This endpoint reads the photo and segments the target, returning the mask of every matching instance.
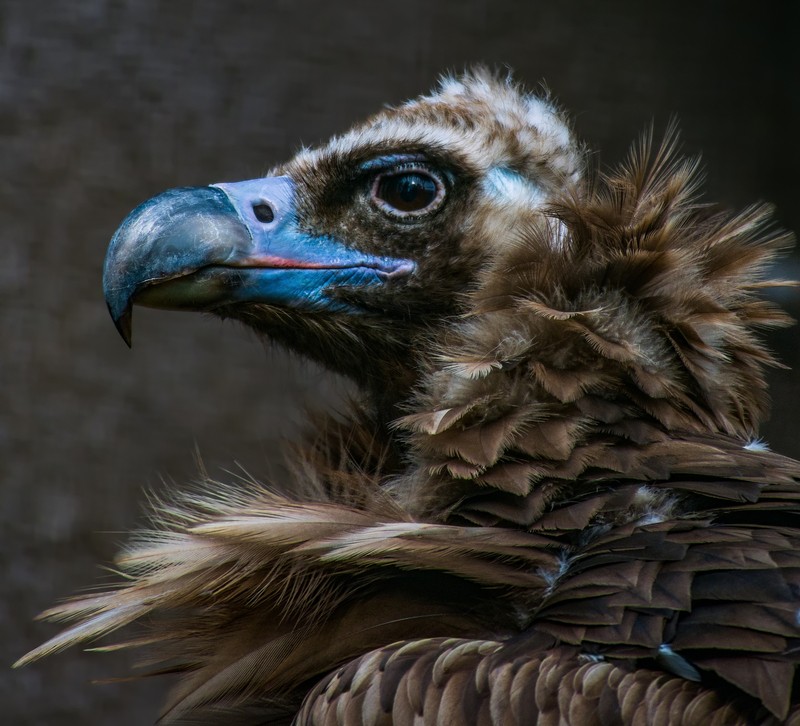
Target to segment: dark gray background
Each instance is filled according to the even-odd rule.
[[[0,271],[3,385],[0,389],[1,668],[55,631],[30,618],[58,598],[105,577],[97,564],[107,562],[141,514],[142,489],[196,476],[195,446],[212,474],[225,477],[239,465],[261,476],[277,458],[277,444],[302,417],[300,402],[330,396],[326,374],[263,348],[244,330],[195,315],[137,311],[134,351],[127,351],[106,315],[99,284],[105,247],[118,222],[137,203],[167,187],[255,177],[303,143],[314,143],[378,108],[427,90],[440,72],[478,61],[510,66],[531,86],[544,79],[575,118],[577,129],[609,163],[620,159],[629,144],[652,120],[662,130],[673,113],[680,119],[686,151],[705,156],[710,196],[731,206],[772,199],[784,224],[798,229],[798,3],[749,3],[466,0],[378,2],[79,0],[64,2],[0,1],[0,214],[4,255]],[[123,658],[72,652],[0,677],[0,722],[12,724],[146,724],[156,714],[160,684],[91,686],[90,679],[125,673]],[[778,450],[800,454],[795,432],[800,396],[796,372],[773,375],[777,411],[765,433]],[[771,337],[786,363],[798,368],[797,331]]]

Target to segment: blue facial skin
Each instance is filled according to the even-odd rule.
[[[170,190],[140,205],[126,219],[111,240],[104,268],[104,290],[111,315],[124,339],[130,344],[132,303],[168,309],[208,310],[238,302],[257,302],[292,308],[358,313],[362,311],[329,295],[332,288],[377,286],[413,273],[413,261],[365,254],[329,236],[312,236],[298,229],[294,203],[295,185],[289,177],[274,177],[202,187]]]

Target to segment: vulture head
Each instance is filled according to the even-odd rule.
[[[579,182],[584,159],[564,120],[551,103],[482,74],[444,81],[438,92],[383,112],[319,148],[305,150],[261,179],[171,190],[146,202],[129,215],[113,239],[105,265],[104,285],[110,312],[125,340],[130,341],[132,304],[204,311],[240,321],[370,388],[385,393],[387,380],[401,391],[416,375],[415,349],[444,321],[467,311],[466,292],[476,287],[481,270],[556,196]]]

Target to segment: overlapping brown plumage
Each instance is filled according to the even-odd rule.
[[[295,477],[279,491],[255,484],[232,487],[208,482],[201,491],[157,505],[158,529],[132,545],[117,563],[127,580],[115,591],[75,598],[44,615],[77,623],[26,657],[26,661],[146,618],[145,633],[124,645],[150,648],[153,670],[185,674],[164,714],[169,722],[279,723],[294,716],[303,724],[745,724],[800,723],[795,674],[800,655],[800,465],[751,443],[767,407],[762,367],[775,363],[755,336],[760,328],[786,324],[786,317],[759,297],[766,268],[788,239],[769,225],[769,210],[757,206],[735,217],[713,213],[696,202],[696,165],[676,158],[671,138],[652,156],[645,142],[620,169],[586,183],[570,176],[542,213],[521,203],[512,209],[516,224],[500,229],[489,220],[474,233],[496,239],[457,315],[433,321],[410,342],[416,380],[391,426],[368,407],[346,420],[325,419],[293,456]],[[491,83],[481,74],[464,83]]]

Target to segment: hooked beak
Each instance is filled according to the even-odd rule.
[[[294,205],[295,185],[289,177],[269,177],[248,181],[169,190],[143,203],[127,216],[111,240],[104,266],[103,287],[110,314],[127,345],[131,343],[133,303],[165,309],[210,310],[237,302],[258,302],[297,308],[358,312],[328,294],[333,288],[376,285],[410,274],[414,269],[413,261],[370,255],[348,247],[330,236],[313,236],[299,229]]]

